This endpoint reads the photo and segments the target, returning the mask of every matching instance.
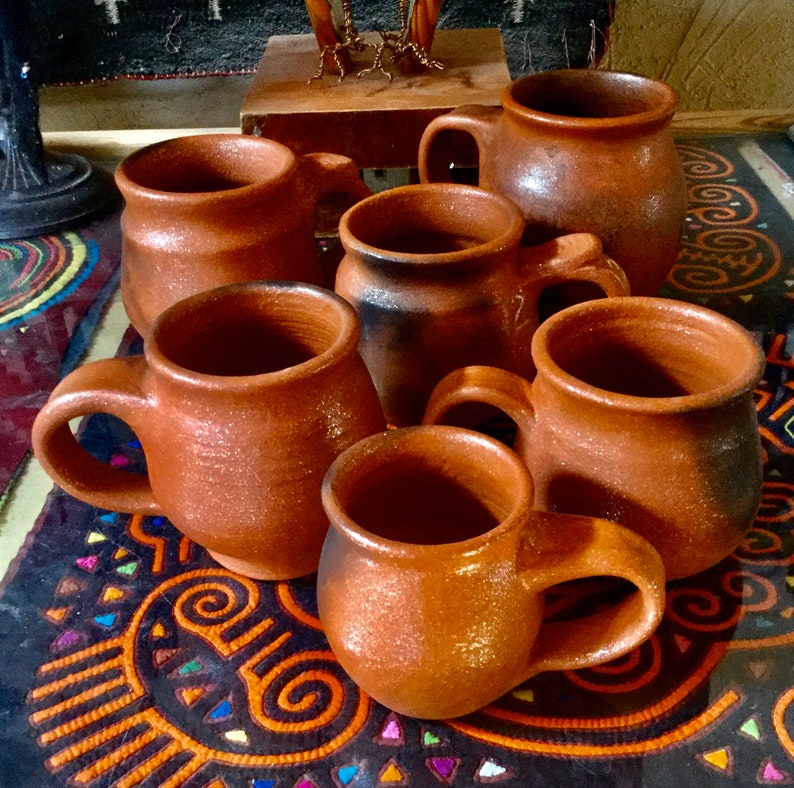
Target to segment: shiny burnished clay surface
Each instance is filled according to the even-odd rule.
[[[257,579],[285,579],[315,572],[328,522],[319,499],[322,479],[333,459],[347,446],[386,427],[373,383],[357,350],[359,326],[353,309],[334,293],[312,285],[280,282],[257,282],[224,286],[183,300],[162,314],[144,345],[144,356],[97,361],[77,369],[62,381],[36,419],[33,432],[34,449],[44,468],[66,491],[97,506],[116,511],[166,515],[186,535],[205,548],[225,567]],[[147,461],[147,475],[130,474],[104,465],[79,447],[68,426],[69,419],[94,412],[108,412],[128,423],[140,439]]]
[[[569,232],[592,232],[602,240],[605,251],[626,271],[634,295],[655,295],[677,258],[686,210],[686,187],[670,125],[678,100],[676,92],[663,82],[631,74],[587,69],[569,69],[539,73],[515,80],[503,93],[502,109],[468,104],[430,122],[423,136],[418,157],[422,182],[449,180],[449,163],[445,153],[450,134],[471,134],[479,150],[479,186],[508,196],[520,207],[526,219],[528,237],[538,240]]]
[[[301,281],[328,285],[315,244],[315,210],[325,194],[342,193],[352,202],[369,194],[352,159],[337,154],[315,153],[299,156],[278,142],[253,136],[230,134],[205,134],[171,139],[143,148],[122,161],[116,171],[116,181],[126,201],[122,219],[122,297],[133,325],[145,336],[160,313],[184,297],[225,284],[262,279]]]
[[[537,508],[603,517],[620,522],[646,537],[662,555],[668,579],[691,575],[718,563],[738,546],[754,522],[760,501],[762,456],[753,391],[764,370],[764,355],[752,336],[739,325],[710,309],[671,300],[647,297],[607,299],[571,307],[549,318],[535,334],[532,350],[538,372],[533,382],[493,367],[471,367],[451,373],[436,387],[424,418],[431,423],[455,419],[455,408],[468,401],[486,402],[505,411],[518,425],[515,447],[533,473]]]
[[[532,480],[517,455],[496,441],[469,430],[438,426],[402,428],[375,435],[346,450],[332,465],[323,485],[323,500],[331,525],[321,558],[317,581],[318,607],[323,626],[334,653],[354,681],[379,702],[400,713],[423,718],[449,718],[473,712],[539,671],[579,668],[604,662],[625,653],[649,637],[661,619],[664,606],[664,576],[661,558],[646,541],[621,526],[598,519],[532,511]],[[569,580],[603,575],[628,579],[635,589],[607,609],[566,622],[542,623],[545,588]]]
[[[629,287],[622,270],[602,252],[600,240],[588,233],[570,234],[535,246],[519,247],[524,226],[520,211],[508,198],[475,187],[453,184],[423,184],[397,188],[368,197],[350,208],[340,220],[340,237],[345,253],[337,271],[335,290],[355,307],[362,325],[360,350],[376,385],[389,423],[400,426],[419,424],[431,389],[449,371],[473,363],[489,363],[529,376],[535,371],[529,350],[531,337],[540,321],[538,302],[544,289],[564,282],[586,282],[602,295],[628,295]]]

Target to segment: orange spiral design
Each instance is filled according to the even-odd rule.
[[[783,545],[781,537],[776,532],[761,528],[756,524],[746,536],[741,546],[737,551],[743,560],[748,557],[774,554],[782,551]]]
[[[257,721],[262,727],[281,733],[303,733],[317,730],[327,725],[336,718],[342,709],[345,693],[341,670],[331,651],[319,651],[291,654],[258,681],[259,688],[273,690],[276,708],[289,715],[319,710],[312,718],[303,716],[300,720],[292,721],[275,720],[264,712],[265,700],[264,693],[260,691],[254,693],[259,702],[250,704],[257,709]],[[324,660],[330,666],[323,669],[315,667],[305,670],[305,664]],[[317,690],[311,688],[319,683],[327,690],[328,699],[325,703]]]
[[[702,632],[719,632],[726,631],[734,627],[741,617],[741,608],[737,605],[728,612],[720,599],[713,591],[691,587],[668,589],[667,596],[666,618],[686,629]],[[683,612],[678,612],[681,607]]]
[[[283,609],[291,615],[294,619],[315,630],[322,631],[322,625],[318,617],[304,610],[295,597],[289,584],[285,582],[279,582],[276,586],[276,596]]]
[[[632,651],[626,658],[591,668],[585,671],[570,671],[565,674],[569,681],[577,686],[590,691],[615,694],[632,692],[648,684],[659,676],[662,663],[662,650],[658,637],[654,634],[647,642]],[[650,662],[640,675],[633,678],[616,683],[594,680],[597,675],[614,677],[619,675],[626,676],[640,667],[642,655],[650,652]]]
[[[780,523],[788,521],[794,521],[794,484],[779,482],[767,482],[764,486],[761,502],[757,516],[757,521],[768,523]]]
[[[715,225],[727,224],[732,225],[747,224],[757,219],[759,213],[757,204],[749,192],[743,188],[736,185],[710,184],[695,184],[688,189],[689,215],[704,224]]]
[[[780,270],[782,263],[781,249],[768,236],[749,228],[710,228],[699,233],[692,239],[684,241],[677,261],[670,273],[669,277],[676,287],[687,292],[730,293],[750,290],[774,277]]]
[[[259,638],[275,625],[272,619],[245,623],[237,637],[229,637],[229,629],[259,608],[259,588],[254,582],[221,569],[197,569],[161,583],[141,603],[123,634],[43,665],[40,670],[43,683],[31,691],[28,701],[43,705],[29,717],[34,726],[49,726],[38,738],[43,746],[58,743],[63,747],[48,759],[48,768],[55,772],[80,761],[80,770],[68,779],[78,785],[112,778],[117,788],[133,788],[158,770],[161,788],[178,788],[208,764],[215,762],[246,768],[294,764],[324,760],[355,737],[367,721],[371,700],[354,686],[346,690],[345,676],[330,651],[311,651],[289,656],[260,678],[252,668],[275,658],[292,633],[283,632],[269,639]],[[270,726],[282,734],[308,732],[310,737],[296,740],[293,747],[281,752],[231,752],[205,745],[165,718],[154,706],[138,673],[136,650],[142,625],[154,605],[168,598],[168,592],[188,582],[197,584],[182,591],[172,606],[174,617],[182,626],[214,646],[219,653],[230,657],[250,645],[255,652],[238,671],[248,686],[250,719],[261,725],[265,717],[250,701],[273,692],[279,709],[301,715],[314,710],[314,717]],[[138,755],[157,738],[162,745],[141,760]],[[332,729],[329,736],[312,734],[324,725]],[[312,663],[304,672],[299,664],[308,660],[324,662],[321,666]],[[325,694],[319,692],[317,682],[327,688]],[[99,754],[106,745],[113,749]],[[279,686],[267,687],[270,680]]]
[[[742,612],[758,612],[769,610],[774,607],[778,599],[777,589],[774,584],[764,577],[744,569],[726,573],[723,577],[721,583],[726,592],[741,600]],[[757,598],[759,589],[761,593],[760,598]]]
[[[735,172],[734,166],[730,160],[725,157],[697,144],[690,144],[680,143],[676,146],[679,153],[685,177],[689,179],[712,178],[727,178]]]
[[[785,718],[786,713],[794,700],[794,688],[790,688],[779,697],[774,706],[772,716],[774,729],[780,743],[789,757],[794,760],[794,741],[786,725]]]

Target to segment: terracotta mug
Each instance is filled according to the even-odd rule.
[[[155,324],[140,356],[96,361],[75,370],[58,385],[34,422],[32,446],[45,471],[70,494],[97,507],[124,512],[165,515],[188,537],[205,547],[222,566],[256,579],[285,579],[315,572],[328,524],[319,499],[322,479],[333,459],[347,446],[386,427],[375,390],[357,350],[359,329],[353,308],[328,290],[306,284],[262,282],[226,286],[189,297],[165,311]],[[69,419],[96,412],[108,412],[128,423],[142,443],[148,469],[146,474],[133,474],[104,465],[79,446],[69,427]]]
[[[687,192],[682,168],[672,136],[671,123],[678,100],[676,92],[664,82],[632,74],[589,69],[568,69],[538,73],[517,79],[503,91],[501,108],[467,104],[430,122],[422,137],[418,154],[421,181],[450,181],[449,136],[462,133],[475,140],[479,153],[479,186],[511,197],[522,210],[527,221],[527,232],[533,239],[580,231],[594,232],[604,243],[604,251],[618,262],[627,274],[634,295],[655,295],[677,259],[686,213]]]
[[[530,351],[530,340],[540,321],[539,303],[545,290],[561,283],[575,281],[595,284],[600,295],[628,295],[628,284],[622,270],[602,252],[601,243],[594,235],[583,233],[564,236],[534,247],[520,248],[523,224],[520,211],[508,198],[475,187],[455,184],[426,184],[405,186],[378,193],[352,206],[340,219],[339,234],[345,252],[337,271],[335,289],[355,307],[362,325],[360,349],[380,395],[388,423],[401,426],[420,423],[429,393],[444,374],[467,364],[493,364],[527,376],[534,372]]]
[[[324,285],[333,284],[324,274],[315,239],[315,212],[323,197],[339,193],[347,195],[349,202],[370,194],[351,158],[329,153],[313,153],[297,157],[289,148],[273,140],[240,134],[207,134],[175,138],[148,146],[127,157],[116,169],[116,182],[126,202],[121,218],[122,237],[121,290],[124,305],[134,327],[145,336],[160,313],[184,297],[225,284],[263,279],[300,281]]]
[[[533,482],[521,460],[502,443],[473,431],[443,426],[401,428],[367,438],[341,454],[331,467],[323,485],[323,502],[331,523],[316,578],[319,615],[333,652],[353,680],[377,701],[399,713],[422,718],[451,718],[475,711],[540,671],[584,668],[611,660],[633,649],[651,635],[662,617],[664,606],[664,572],[658,553],[643,539],[619,525],[594,518],[537,512],[532,509]],[[623,578],[635,587],[609,607],[569,621],[544,620],[544,592],[558,583],[595,576]]]
[[[764,372],[764,355],[752,336],[737,323],[709,309],[673,300],[641,297],[608,299],[573,306],[549,318],[535,334],[532,350],[538,372],[533,382],[496,368],[472,367],[453,372],[442,381],[431,396],[425,418],[429,424],[454,419],[454,407],[471,401],[486,402],[503,410],[517,423],[516,447],[528,465],[536,485],[536,504],[540,509],[603,517],[621,522],[646,538],[661,553],[669,579],[692,575],[726,558],[740,543],[754,522],[762,490],[762,456],[753,390]]]

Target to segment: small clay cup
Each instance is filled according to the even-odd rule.
[[[682,167],[673,139],[671,123],[679,99],[676,91],[664,82],[639,75],[598,69],[566,69],[541,72],[516,79],[503,91],[501,108],[467,104],[431,121],[421,139],[418,162],[421,182],[450,181],[450,136],[461,135],[475,142],[479,153],[479,185],[509,197],[523,210],[529,236],[537,240],[572,232],[594,232],[603,242],[605,252],[625,270],[633,295],[656,295],[677,258],[686,215],[687,191]]]
[[[599,239],[588,233],[566,235],[536,246],[520,247],[524,223],[519,209],[509,200],[492,192],[459,184],[422,184],[396,188],[373,195],[352,206],[340,219],[339,234],[345,253],[337,271],[335,290],[355,307],[362,325],[360,350],[378,390],[388,422],[396,427],[419,424],[430,392],[446,373],[469,364],[492,364],[529,377],[534,371],[529,342],[541,319],[539,303],[545,291],[562,283],[587,282],[599,296],[629,295],[629,285],[621,269],[603,253]]]
[[[322,479],[333,459],[347,446],[386,427],[376,392],[357,350],[359,327],[353,308],[332,292],[312,285],[280,282],[256,282],[226,286],[189,297],[163,312],[146,341],[143,356],[95,361],[73,371],[58,385],[34,422],[33,448],[45,471],[69,493],[98,507],[123,512],[166,515],[183,533],[205,548],[224,567],[256,579],[286,579],[315,572],[328,524],[319,498]],[[96,412],[109,412],[129,424],[142,443],[147,465],[146,474],[132,474],[103,464],[78,445],[69,427],[69,419]]]
[[[619,525],[598,519],[539,512],[532,510],[532,480],[520,459],[503,444],[473,431],[443,426],[401,428],[369,437],[342,453],[330,468],[323,486],[323,502],[332,525],[323,549],[317,579],[319,615],[333,652],[353,680],[377,701],[399,713],[421,718],[450,718],[474,712],[540,671],[581,668],[602,663],[628,652],[649,637],[661,619],[664,606],[664,576],[661,558],[646,541]],[[611,606],[572,620],[543,622],[545,591],[557,583],[597,576],[624,578],[636,587]]]
[[[425,422],[455,421],[454,409],[463,403],[486,402],[503,410],[517,423],[516,447],[531,471],[536,487],[535,505],[540,509],[609,518],[621,522],[646,538],[662,554],[668,578],[680,578],[708,569],[736,549],[754,522],[762,490],[762,456],[753,390],[764,372],[765,358],[754,338],[737,323],[709,309],[668,299],[633,297],[594,301],[573,306],[549,318],[534,335],[532,350],[538,373],[533,382],[494,367],[469,367],[451,373],[438,385],[428,404]]]
[[[290,280],[332,286],[332,275],[324,273],[315,238],[315,215],[324,196],[344,194],[347,204],[370,194],[354,162],[346,156],[320,152],[297,156],[289,148],[273,140],[240,134],[208,134],[180,137],[150,145],[130,155],[118,166],[114,178],[126,202],[121,218],[122,238],[121,287],[123,303],[133,325],[145,337],[159,313],[183,298],[225,284],[263,279]]]

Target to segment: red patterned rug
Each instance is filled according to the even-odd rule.
[[[76,365],[92,336],[108,300],[118,286],[121,241],[118,210],[89,224],[60,233],[18,240],[0,241],[0,432],[0,509],[9,485],[30,448],[30,429],[35,415],[59,380]]]
[[[756,525],[734,555],[706,573],[669,584],[666,615],[654,637],[630,655],[596,669],[538,675],[480,712],[461,719],[430,723],[394,714],[370,700],[344,674],[330,652],[317,617],[313,578],[286,583],[253,582],[224,571],[162,518],[132,516],[90,508],[55,489],[5,583],[0,616],[0,784],[22,788],[77,785],[155,788],[331,788],[369,786],[671,786],[787,785],[794,782],[794,601],[794,237],[792,219],[750,162],[764,162],[783,188],[794,180],[794,151],[783,138],[758,139],[749,160],[733,140],[691,140],[680,143],[690,186],[690,211],[684,247],[663,294],[697,302],[729,314],[756,332],[766,351],[767,369],[755,395],[766,461],[763,499]],[[144,467],[140,445],[123,424],[102,415],[90,418],[80,438],[90,450],[109,463],[136,471]],[[549,598],[549,615],[570,615],[576,601],[561,595]],[[139,340],[130,334],[120,352],[138,352]]]

